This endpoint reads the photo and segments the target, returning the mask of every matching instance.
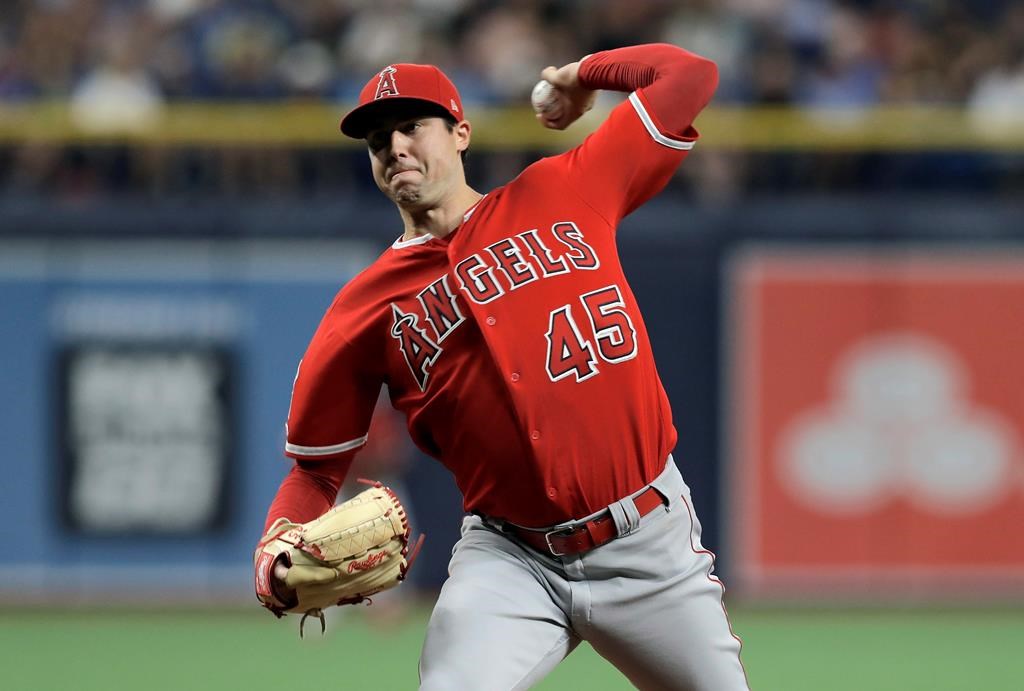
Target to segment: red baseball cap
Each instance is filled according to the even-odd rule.
[[[408,64],[393,64],[386,67],[368,81],[360,93],[358,105],[341,120],[340,129],[347,136],[358,139],[364,138],[383,108],[401,102],[425,102],[439,107],[439,113],[449,115],[457,121],[463,120],[462,103],[457,89],[448,77],[437,67],[430,65]]]

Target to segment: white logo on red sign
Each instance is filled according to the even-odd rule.
[[[974,404],[967,398],[967,370],[957,355],[935,340],[916,333],[900,332],[871,337],[856,346],[836,363],[834,398],[822,407],[808,410],[788,425],[781,439],[778,454],[778,471],[786,487],[796,498],[824,512],[849,515],[869,512],[900,495],[919,508],[934,514],[972,513],[984,510],[1001,500],[1010,486],[1017,441],[1011,425],[997,412]]]

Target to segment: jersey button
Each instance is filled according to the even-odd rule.
[[[557,492],[555,488],[551,487],[550,486],[547,490],[547,496],[552,499],[553,499],[557,496]]]
[[[534,430],[531,434],[531,439],[535,441],[540,439],[541,435],[539,431],[538,430]]]
[[[496,318],[492,316],[488,316],[485,321],[487,325],[492,326],[496,324]]]
[[[520,374],[517,372],[513,372],[510,376],[510,380],[514,383],[519,381],[520,379]]]

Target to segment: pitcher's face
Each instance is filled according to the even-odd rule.
[[[443,118],[431,115],[424,115],[409,117],[398,114],[381,120],[380,126],[369,131],[366,138],[375,182],[382,192],[400,206],[410,209],[432,208],[438,205],[465,181],[460,152],[468,147],[470,127],[466,121],[451,125]]]

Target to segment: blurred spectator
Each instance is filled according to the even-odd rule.
[[[152,24],[150,17],[138,11],[122,11],[118,10],[107,16],[90,36],[89,54],[95,54],[92,68],[74,86],[70,95],[72,121],[82,130],[92,132],[144,131],[155,125],[161,113],[163,97],[155,80],[146,70],[143,61],[145,50],[151,43],[150,39]]]
[[[1017,4],[1008,8],[1002,23],[1003,32],[997,40],[991,42],[990,63],[987,69],[982,70],[968,98],[968,105],[973,121],[983,129],[1002,128],[1020,124],[1024,119],[1024,4]]]
[[[1019,57],[1006,61],[981,77],[969,99],[969,106],[972,112],[1008,120],[1015,120],[1019,123],[1024,116],[1024,59]]]
[[[375,3],[367,3],[350,18],[338,39],[338,47],[341,67],[358,75],[365,75],[394,60],[396,54],[403,55],[401,62],[419,62],[426,33],[424,22],[425,15],[414,11],[407,3],[400,0],[383,0]]]
[[[15,100],[22,96],[27,96],[29,91],[27,81],[18,71],[20,66],[16,58],[16,52],[9,32],[0,31],[0,100]]]
[[[566,17],[566,21],[578,20],[586,32],[580,37],[587,46],[587,53],[634,43],[643,43],[658,40],[658,34],[668,12],[676,3],[659,0],[605,0],[601,2],[576,2],[573,14]]]
[[[894,103],[937,102],[946,101],[949,91],[943,81],[944,74],[954,55],[952,46],[943,43],[940,33],[936,31],[937,23],[927,26],[918,18],[907,10],[886,12],[875,17],[875,51],[883,66],[880,88],[880,95],[884,101]]]
[[[284,86],[279,80],[275,67],[291,38],[287,19],[273,7],[263,3],[240,0],[226,0],[215,12],[200,16],[198,31],[202,95],[232,100],[243,99],[274,99],[284,95]]]
[[[318,41],[307,40],[288,47],[281,55],[275,67],[286,89],[290,94],[314,96],[323,93],[333,77],[333,57],[330,51]]]
[[[93,18],[102,6],[99,0],[28,0],[21,2],[11,14],[5,9],[0,35],[7,34],[14,52],[8,62],[6,74],[0,73],[0,95],[7,93],[17,97],[30,96],[41,98],[66,97],[77,75],[83,71],[89,63],[84,48]]]
[[[997,68],[983,76],[971,96],[968,107],[972,122],[980,132],[996,136],[1006,131],[1019,130],[1024,119],[1024,60],[1018,59],[1013,63]]]
[[[719,86],[715,96],[719,100],[746,100],[750,92],[750,66],[746,57],[754,38],[751,25],[741,15],[722,12],[714,0],[688,0],[679,4],[678,8],[667,18],[659,40],[685,47],[716,62],[719,72]]]
[[[791,54],[780,41],[768,39],[756,54],[757,59],[754,63],[751,78],[749,100],[756,104],[769,105],[782,105],[792,102],[797,82],[797,65]]]
[[[169,98],[189,98],[195,89],[194,79],[199,59],[190,42],[189,29],[196,13],[202,8],[203,0],[150,0],[149,4],[153,17],[153,38],[149,47],[148,68],[159,83],[163,94]]]
[[[828,20],[828,32],[823,54],[803,81],[799,101],[811,107],[862,107],[878,102],[880,85],[883,75],[882,67],[876,54],[872,53],[868,37],[868,23],[865,17],[848,8],[835,8]]]
[[[551,50],[550,46],[558,46],[554,35],[548,35],[537,14],[529,11],[529,7],[506,7],[499,5],[494,9],[480,16],[467,31],[466,50],[485,82],[489,83],[498,100],[509,101],[521,100],[528,96],[542,68],[557,61],[553,52],[564,52],[558,49]]]

